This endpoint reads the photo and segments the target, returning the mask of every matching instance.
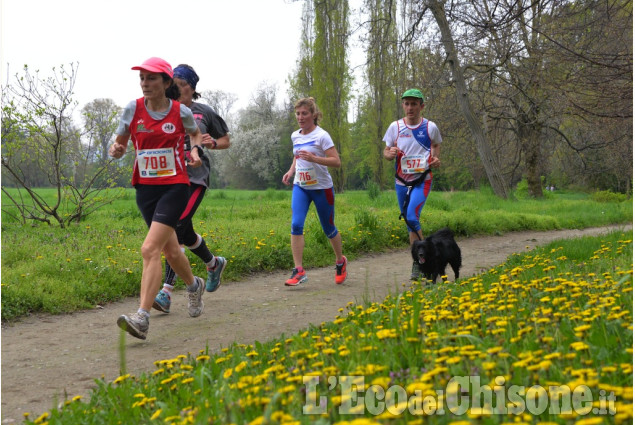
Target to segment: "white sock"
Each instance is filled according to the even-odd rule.
[[[162,290],[169,295],[171,295],[174,288],[174,286],[166,283],[164,283]]]
[[[187,291],[191,292],[195,292],[198,290],[199,284],[198,280],[195,276],[193,283],[187,286]]]

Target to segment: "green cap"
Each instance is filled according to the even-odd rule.
[[[423,102],[424,98],[424,97],[421,91],[417,89],[409,89],[403,93],[402,98],[401,96],[402,99],[408,97],[417,98],[422,100]]]

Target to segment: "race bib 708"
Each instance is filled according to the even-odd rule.
[[[148,178],[172,176],[176,174],[175,157],[173,148],[163,148],[159,149],[145,149],[137,151],[137,161],[140,177]]]

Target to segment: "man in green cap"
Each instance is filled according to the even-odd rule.
[[[395,187],[401,215],[405,220],[409,233],[410,246],[416,240],[423,240],[419,218],[431,188],[432,180],[431,168],[438,168],[440,164],[439,156],[442,139],[438,128],[435,123],[426,119],[421,116],[424,106],[424,97],[421,91],[417,89],[409,89],[402,94],[402,105],[405,117],[390,124],[383,138],[386,146],[383,152],[384,158],[391,161],[395,159]],[[411,279],[416,280],[421,277],[418,264],[413,261]]]

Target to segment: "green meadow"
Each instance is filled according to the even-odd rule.
[[[311,325],[300,332],[268,341],[231,345],[214,354],[204,347],[198,352],[155,361],[156,369],[136,377],[125,373],[111,382],[97,379],[94,391],[87,397],[69,395],[62,405],[38,416],[25,414],[26,424],[335,424],[340,425],[436,423],[454,425],[514,423],[579,425],[632,423],[632,326],[633,320],[632,231],[555,242],[528,252],[512,254],[505,263],[473,277],[431,285],[418,281],[378,302],[347,303],[332,322]],[[31,226],[12,221],[3,198],[2,243],[2,321],[9,321],[34,312],[60,313],[82,309],[138,294],[141,269],[139,248],[147,230],[135,206],[133,190],[127,190],[125,196],[66,230],[44,225]],[[549,193],[544,200],[530,200],[519,196],[504,202],[485,190],[477,192],[432,193],[422,215],[424,234],[448,225],[458,236],[587,227],[632,222],[632,202],[611,194]],[[290,191],[253,191],[210,191],[199,210],[195,226],[215,253],[229,258],[228,283],[257,271],[292,268],[289,240]],[[365,253],[407,248],[405,224],[399,221],[393,192],[359,192],[342,193],[336,197],[336,224],[341,231],[347,256],[352,259]],[[332,253],[314,213],[309,214],[306,227],[308,268],[332,263]],[[204,266],[190,256],[195,272],[204,273]]]
[[[168,359],[156,359],[156,370],[137,376],[125,374],[110,382],[96,380],[96,388],[89,397],[70,396],[61,407],[25,420],[29,424],[295,424],[373,425],[378,424],[424,424],[475,425],[502,424],[583,425],[632,423],[633,409],[633,328],[632,231],[560,241],[526,252],[514,254],[503,264],[477,276],[433,285],[417,282],[379,302],[344,305],[332,322],[312,325],[302,331],[270,341],[231,345],[214,354],[205,349]],[[269,246],[269,238],[261,237],[260,251]],[[451,205],[457,195],[442,194]],[[544,213],[547,222],[558,221]]]
[[[80,222],[64,229],[44,224],[24,224],[13,218],[15,212],[4,193],[2,199],[2,237],[1,316],[4,323],[32,313],[67,313],[138,295],[142,268],[139,250],[147,230],[136,206],[133,189],[127,189],[120,198],[96,211]],[[459,236],[498,234],[522,230],[548,230],[568,228],[579,228],[632,222],[632,200],[616,194],[601,192],[590,194],[560,191],[546,193],[543,200],[530,200],[518,192],[513,200],[501,200],[488,189],[469,192],[432,192],[421,216],[424,234],[448,225]],[[214,254],[226,257],[230,261],[223,278],[228,284],[252,273],[293,267],[289,243],[291,191],[258,191],[210,190],[195,215],[195,230],[203,236]],[[363,254],[406,248],[408,238],[404,222],[400,221],[394,191],[350,191],[336,195],[335,222],[342,235],[345,253],[350,261]],[[305,224],[306,248],[304,265],[309,268],[333,263],[332,251],[312,208]],[[198,258],[189,253],[194,273],[205,276],[205,268]],[[42,195],[51,202],[56,194],[53,190],[41,190]]]

